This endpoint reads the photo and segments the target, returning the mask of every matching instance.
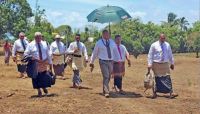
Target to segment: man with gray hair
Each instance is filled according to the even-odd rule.
[[[13,61],[16,62],[17,66],[18,72],[20,72],[20,74],[19,78],[26,78],[26,76],[24,76],[24,74],[26,70],[26,64],[21,62],[21,61],[23,57],[24,52],[27,46],[28,42],[25,38],[25,34],[22,32],[20,32],[19,35],[19,39],[17,39],[14,43],[13,47],[12,52]]]
[[[28,45],[24,53],[24,56],[32,56],[32,60],[36,60],[37,62],[37,76],[33,78],[32,79],[33,88],[38,90],[38,96],[41,97],[42,95],[42,94],[41,87],[46,95],[47,93],[48,95],[48,90],[45,88],[50,87],[51,87],[52,83],[51,82],[51,78],[48,73],[48,71],[49,69],[52,73],[52,61],[49,50],[48,46],[46,42],[42,41],[42,34],[40,32],[36,32],[35,35],[35,40],[34,40],[30,43]]]

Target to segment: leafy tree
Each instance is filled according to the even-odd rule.
[[[183,17],[179,19],[179,21],[180,27],[182,31],[187,31],[188,29],[189,22],[184,18],[186,17]]]
[[[45,11],[44,9],[40,9],[40,6],[38,5],[35,12],[34,17],[34,22],[30,21],[29,22],[29,27],[30,27],[28,31],[27,33],[26,31],[27,37],[28,37],[30,41],[34,39],[34,33],[39,31],[40,32],[44,35],[45,40],[50,43],[53,41],[53,37],[54,37],[52,34],[54,30],[54,28],[51,23],[49,23],[47,19],[45,17]]]
[[[174,26],[178,25],[178,21],[177,16],[175,13],[170,12],[168,15],[168,17],[167,22],[171,25],[169,26]]]
[[[9,32],[15,36],[16,37],[17,37],[19,32],[24,31],[25,33],[28,29],[28,18],[32,17],[33,15],[32,10],[30,6],[26,0],[3,0],[2,2],[1,0],[0,11],[1,14],[0,19],[0,27],[1,25],[0,32],[0,36],[7,32]]]
[[[190,52],[191,51],[195,51],[196,53],[196,57],[199,58],[200,44],[200,21],[198,21],[193,24],[193,28],[191,30],[191,34],[190,32],[187,38],[187,42],[189,45]]]
[[[140,41],[133,41],[133,45],[132,43],[133,47],[133,54],[136,59],[140,54],[142,54],[143,50],[144,52],[144,47],[142,45]]]
[[[58,33],[63,36],[65,36],[65,40],[67,44],[68,42],[68,44],[73,41],[72,35],[73,33],[72,34],[72,30],[71,26],[67,25],[62,25],[60,26],[54,29],[56,30],[54,32]]]
[[[54,37],[52,34],[52,33],[54,30],[53,26],[45,19],[43,20],[41,20],[40,24],[41,24],[40,28],[39,26],[31,25],[31,26],[28,32],[26,32],[27,36],[30,41],[34,40],[34,33],[39,31],[40,32],[44,35],[45,40],[49,42],[49,43],[53,41],[53,37]]]

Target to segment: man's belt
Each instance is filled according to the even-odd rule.
[[[24,54],[24,52],[22,51],[16,51],[16,53],[20,54]]]
[[[154,62],[152,63],[162,64],[169,63],[167,62]]]
[[[118,61],[120,62],[113,61],[113,65],[114,64],[124,63],[124,61]]]
[[[98,59],[101,61],[112,62],[112,60],[106,60]]]
[[[65,54],[63,54],[53,54],[53,56],[61,56]]]
[[[75,57],[82,57],[82,55],[71,54]]]

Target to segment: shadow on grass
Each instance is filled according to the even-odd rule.
[[[123,94],[114,92],[110,92],[110,98],[138,98],[143,97],[140,93],[132,92],[124,91]],[[95,93],[100,95],[103,96],[105,95],[102,93]]]
[[[32,99],[37,98],[50,97],[58,97],[60,95],[53,93],[51,93],[51,94],[39,96],[37,95],[33,95],[29,98]]]
[[[70,86],[69,88],[80,89],[92,90],[92,88],[86,87],[85,86],[77,87]]]
[[[153,98],[155,97],[152,97],[152,95],[147,95],[144,97],[151,99],[164,98],[173,99],[177,99],[175,98],[179,96],[174,96],[170,97],[169,94],[161,94],[163,95],[157,94],[157,97]]]

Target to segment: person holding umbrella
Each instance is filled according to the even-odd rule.
[[[112,72],[113,66],[112,62],[113,60],[113,50],[115,45],[116,45],[112,39],[110,37],[110,32],[109,34],[108,30],[103,30],[102,34],[102,38],[98,40],[94,48],[91,58],[90,62],[91,72],[93,71],[94,66],[94,62],[97,57],[99,58],[99,63],[101,70],[103,78],[103,93],[106,98],[109,98],[109,84]]]

